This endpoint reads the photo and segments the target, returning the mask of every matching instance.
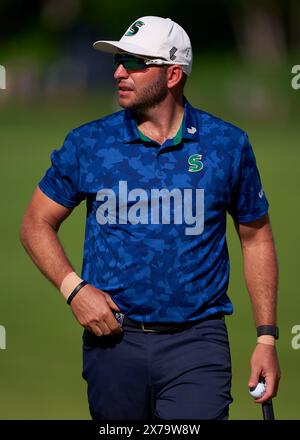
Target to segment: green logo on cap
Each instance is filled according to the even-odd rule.
[[[138,19],[137,21],[133,23],[125,34],[125,36],[132,36],[136,34],[139,30],[139,28],[146,24]]]

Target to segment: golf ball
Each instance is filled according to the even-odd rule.
[[[264,383],[260,382],[259,382],[256,387],[252,388],[249,389],[249,392],[252,397],[256,399],[260,398],[264,395],[265,391],[266,388]]]

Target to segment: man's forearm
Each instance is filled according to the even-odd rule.
[[[276,324],[276,306],[277,298],[278,276],[278,270],[276,252],[272,236],[268,239],[263,241],[254,242],[243,247],[244,269],[245,278],[252,304],[255,322],[256,326],[267,324],[273,325]]]
[[[35,220],[31,218],[25,218],[23,221],[20,232],[20,238],[23,245],[29,255],[39,269],[58,289],[67,274],[74,270],[66,255],[58,237],[57,232],[51,225],[44,221],[40,220]]]

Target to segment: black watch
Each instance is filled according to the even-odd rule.
[[[279,339],[279,329],[277,326],[273,325],[262,325],[257,327],[257,337],[264,335],[269,335],[273,336],[276,340]]]

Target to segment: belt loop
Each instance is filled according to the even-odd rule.
[[[143,321],[142,323],[141,321],[141,327],[143,331],[145,330],[144,325]]]

